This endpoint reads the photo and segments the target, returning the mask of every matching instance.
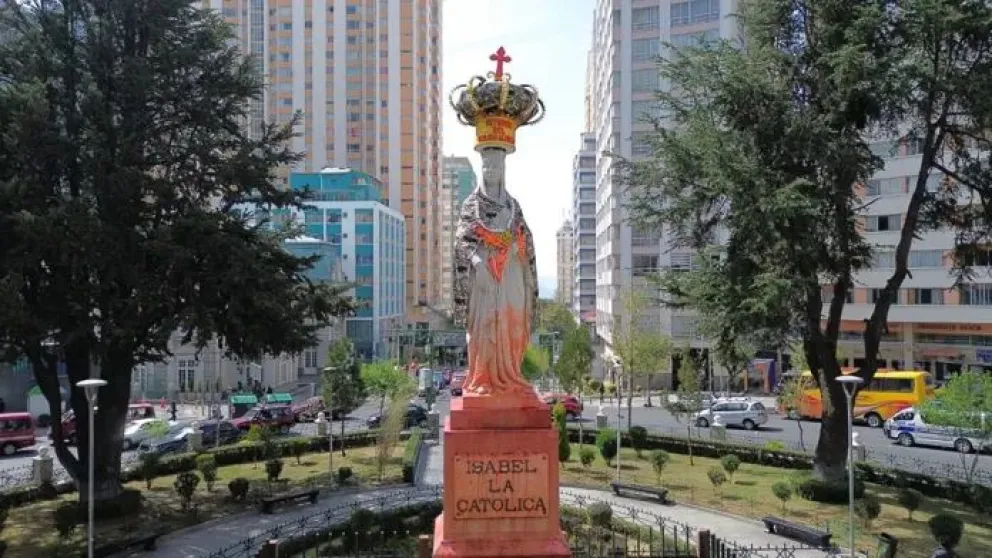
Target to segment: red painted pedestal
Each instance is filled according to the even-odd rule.
[[[434,557],[517,557],[521,558],[567,557],[571,554],[559,525],[559,475],[557,433],[551,426],[549,407],[533,395],[511,398],[467,395],[452,401],[450,416],[444,422],[444,512],[435,522]]]

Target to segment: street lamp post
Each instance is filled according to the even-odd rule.
[[[852,375],[842,375],[835,379],[842,384],[845,392],[847,403],[847,442],[848,456],[847,465],[849,501],[849,526],[850,548],[850,558],[856,557],[855,543],[854,510],[854,476],[853,429],[853,404],[855,395],[857,388],[863,381],[860,377]]]
[[[621,411],[622,407],[621,403],[622,399],[621,397],[622,371],[619,367],[619,363],[615,361],[614,363],[616,374],[616,382],[615,382],[617,397],[617,414],[616,441],[617,447],[616,464],[616,480],[618,484],[621,482],[621,441],[622,437],[621,426]]]
[[[107,380],[92,378],[80,381],[76,385],[84,390],[88,405],[88,506],[88,528],[87,541],[88,557],[93,558],[94,554],[94,484],[95,480],[94,469],[94,419],[96,408],[98,389],[107,385]]]

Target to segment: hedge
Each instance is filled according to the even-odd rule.
[[[403,481],[409,483],[415,483],[415,479],[416,469],[421,451],[423,436],[421,429],[415,428],[411,430],[410,435],[406,442],[402,465],[402,471]]]
[[[971,485],[951,479],[937,478],[920,473],[885,467],[871,463],[857,462],[857,477],[866,482],[894,488],[912,488],[930,497],[941,498],[971,506],[981,512],[992,513],[992,487],[981,485]],[[718,459],[730,453],[736,454],[743,462],[787,469],[808,470],[813,469],[813,455],[786,450],[773,450],[751,445],[692,439],[692,455]],[[671,453],[688,454],[688,439],[680,437],[649,434],[645,441],[644,450],[662,449]],[[596,429],[584,428],[584,443],[595,444]],[[579,429],[569,427],[569,439],[573,442],[579,442]],[[623,432],[621,446],[632,447],[628,434]]]
[[[213,454],[219,467],[253,462],[257,457],[257,444],[249,443],[238,444],[206,449],[199,453],[193,452],[164,456],[157,468],[156,476],[172,475],[196,469],[196,456],[203,454]],[[0,508],[20,507],[46,498],[37,485],[23,485],[11,489],[0,491]],[[375,444],[377,436],[374,431],[345,434],[345,447],[366,447]],[[306,437],[309,452],[328,452],[328,437]],[[275,446],[283,457],[292,457],[292,445],[299,437],[275,441]],[[121,472],[121,482],[126,483],[142,479],[137,466]],[[57,495],[73,493],[76,489],[74,482],[60,482],[52,485]],[[340,450],[341,438],[334,437],[335,448]],[[410,435],[403,432],[400,439]]]

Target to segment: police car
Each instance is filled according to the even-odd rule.
[[[926,423],[919,412],[913,408],[907,408],[897,413],[884,423],[883,431],[888,438],[897,441],[901,446],[910,447],[915,445],[948,448],[952,448],[961,453],[971,453],[977,449],[982,450],[992,449],[992,440],[988,440],[983,433],[985,422],[984,413],[982,417],[982,428],[975,430],[956,427],[934,425]]]

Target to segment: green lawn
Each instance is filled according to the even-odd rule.
[[[719,460],[696,457],[690,466],[688,456],[670,453],[670,460],[662,476],[661,485],[669,489],[669,497],[677,501],[701,506],[756,519],[770,514],[823,528],[828,523],[837,544],[843,544],[847,531],[847,506],[816,503],[800,499],[794,495],[784,510],[771,491],[772,484],[796,475],[795,471],[743,463],[735,475],[733,484],[728,481],[720,490],[715,490],[707,475],[709,469],[720,465]],[[992,556],[992,518],[982,517],[961,504],[939,499],[926,499],[910,523],[905,509],[898,504],[895,489],[868,484],[867,491],[879,498],[883,505],[881,514],[868,529],[858,525],[859,546],[865,549],[876,547],[876,533],[885,532],[899,539],[899,558],[928,558],[935,547],[925,522],[936,513],[953,513],[966,523],[964,538],[958,549],[964,556]],[[616,477],[615,461],[610,468],[598,453],[595,462],[585,470],[578,461],[578,444],[573,444],[570,461],[562,467],[561,482],[602,488]],[[621,463],[622,479],[629,482],[655,486],[659,480],[648,459],[651,452],[645,450],[643,458],[638,458],[633,450],[624,448]]]
[[[99,522],[96,526],[98,541],[110,541],[125,538],[152,525],[159,529],[172,531],[195,523],[219,518],[254,508],[250,504],[231,501],[227,484],[232,479],[242,477],[253,481],[253,489],[278,491],[317,482],[326,483],[328,470],[328,453],[312,453],[302,457],[300,465],[293,456],[283,458],[284,465],[279,482],[268,485],[263,462],[220,467],[213,491],[208,491],[205,483],[201,480],[194,498],[197,508],[196,515],[182,511],[173,484],[175,475],[155,478],[151,490],[146,489],[145,481],[128,483],[127,487],[141,490],[145,499],[141,512],[131,517]],[[48,558],[59,554],[75,556],[85,548],[85,525],[80,525],[68,540],[60,541],[54,525],[53,512],[61,502],[75,501],[78,496],[74,493],[62,496],[59,500],[38,502],[11,510],[3,533],[0,537],[9,544],[6,558]],[[364,485],[380,485],[375,457],[376,447],[347,449],[347,457],[342,457],[338,451],[333,458],[334,471],[343,466],[351,467],[354,474],[352,481]],[[402,480],[402,445],[397,445],[385,469],[381,484],[396,483]]]

